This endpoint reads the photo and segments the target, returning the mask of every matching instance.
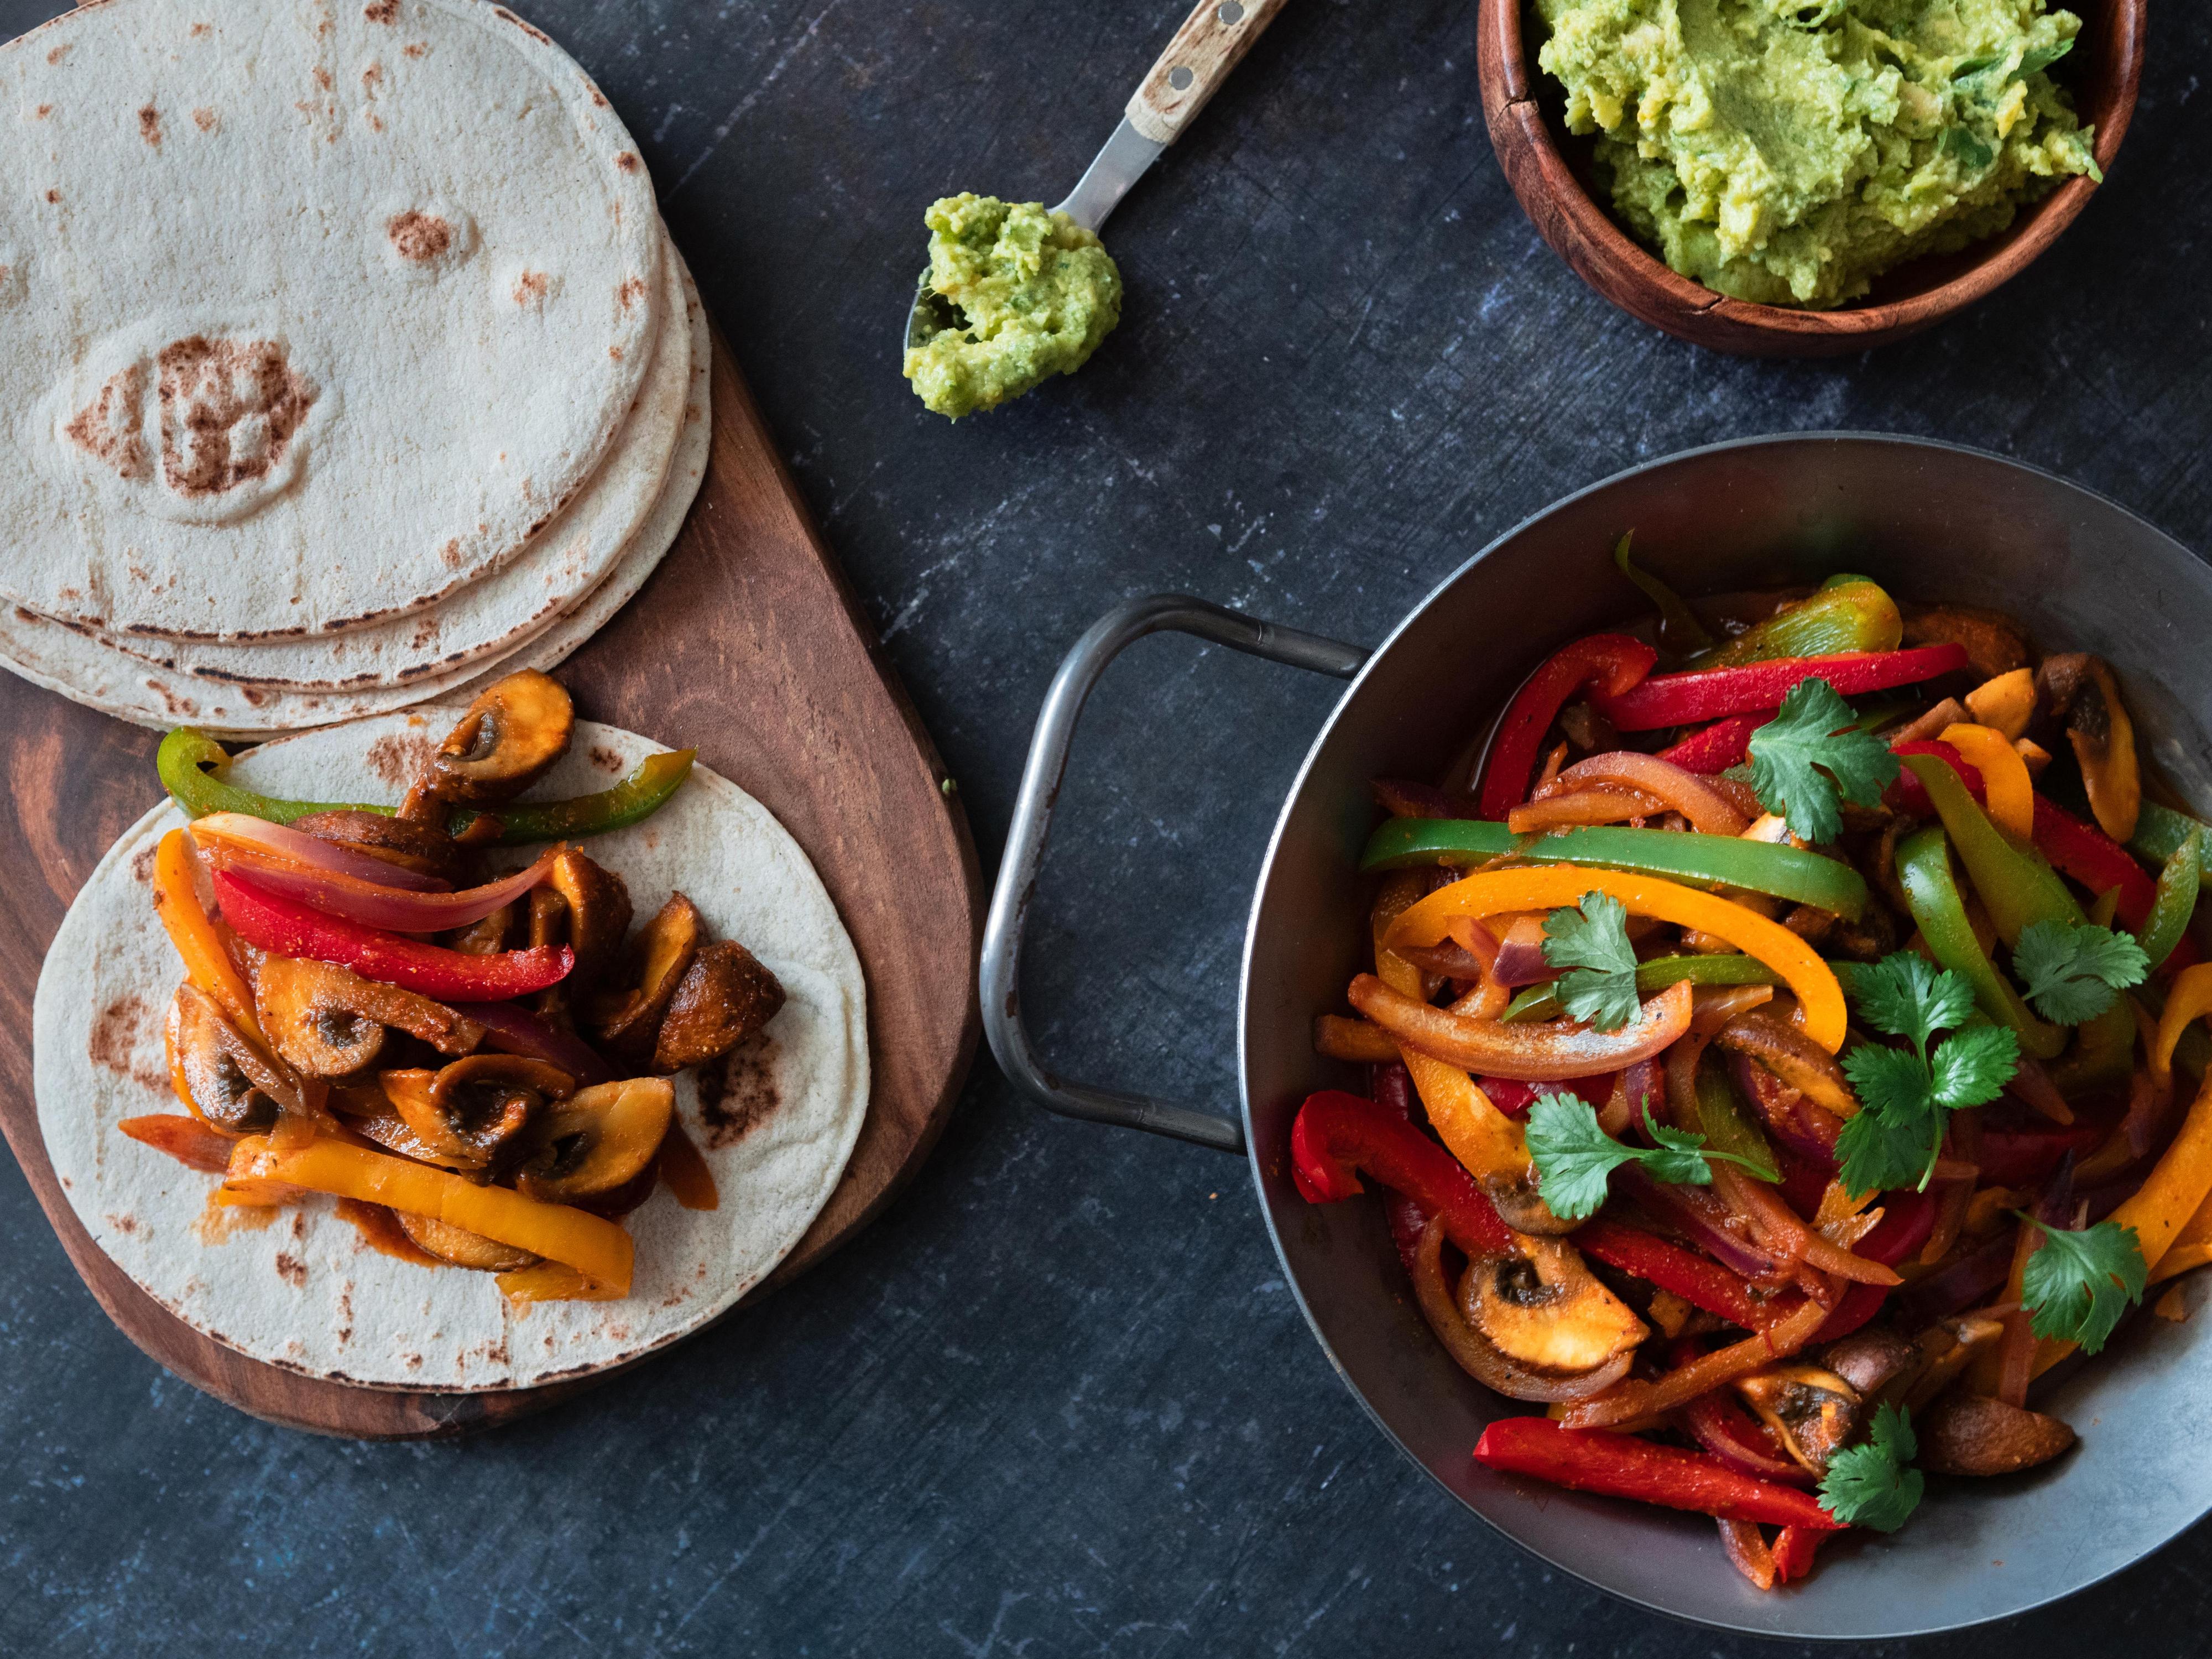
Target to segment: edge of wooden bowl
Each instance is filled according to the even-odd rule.
[[[1540,235],[1596,291],[1639,319],[1696,344],[1740,355],[1793,356],[1843,355],[1908,337],[1972,305],[2027,266],[2078,216],[2097,186],[2088,177],[2074,178],[2017,216],[2011,227],[1966,254],[1924,262],[1933,269],[1966,262],[1963,270],[1897,298],[1829,311],[1802,311],[1735,300],[1678,274],[1628,235],[1583,185],[1542,116],[1522,26],[1522,0],[1480,0],[1477,72],[1485,117],[1499,167]],[[2141,82],[2148,0],[2092,0],[2081,36],[2095,69],[2075,98],[2083,121],[2096,127],[2094,154],[2100,170],[2111,169],[2134,112]]]

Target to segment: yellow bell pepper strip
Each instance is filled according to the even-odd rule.
[[[1395,990],[1374,975],[1359,975],[1352,982],[1347,995],[1353,1006],[1398,1039],[1401,1048],[1413,1048],[1455,1068],[1519,1081],[1556,1082],[1608,1073],[1662,1052],[1687,1030],[1693,1004],[1689,985],[1680,982],[1645,1002],[1638,1018],[1616,1032],[1601,1032],[1577,1023],[1537,1026],[1467,1018]]]
[[[1913,920],[1931,954],[1942,967],[1958,972],[1972,988],[1977,1006],[1987,1018],[2015,1031],[2023,1050],[2040,1060],[2053,1060],[2066,1046],[2068,1030],[2037,1018],[2009,981],[1997,970],[1975,935],[1951,870],[1948,842],[1941,826],[1929,825],[1901,841],[1896,848],[1895,868]]]
[[[2197,907],[2202,880],[2202,832],[2193,828],[2166,861],[2157,880],[2153,906],[2137,929],[2137,938],[2154,973],[2164,966],[2185,941],[2186,927]]]
[[[1860,919],[1869,899],[1864,879],[1850,865],[1803,848],[1735,836],[1617,827],[1578,828],[1545,835],[1514,836],[1504,823],[1476,820],[1393,818],[1376,827],[1362,854],[1361,872],[1484,863],[1507,854],[1540,864],[1562,864],[1641,872],[1695,886],[1736,888],[1810,905],[1851,921]]]
[[[2024,737],[2035,708],[2034,671],[2023,666],[1996,676],[1965,696],[1964,703],[1977,722],[1996,730],[2009,741]]]
[[[2212,1195],[2212,1082],[2200,1089],[2177,1135],[2139,1188],[2123,1201],[2106,1218],[2135,1232],[2141,1254],[2146,1264],[2159,1264]],[[2039,1375],[2073,1351],[2074,1344],[2045,1340],[2039,1346],[2034,1373]]]
[[[1903,621],[1896,603],[1880,586],[1863,577],[1842,575],[1832,579],[1808,599],[1754,625],[1723,644],[1692,658],[1689,666],[1700,669],[1740,665],[1784,658],[1800,658],[1845,653],[1894,652],[1903,641]]]
[[[1635,971],[1638,995],[1647,996],[1684,980],[1694,986],[1780,985],[1782,975],[1765,963],[1744,954],[1713,954],[1659,957],[1639,963]],[[1501,1023],[1513,1024],[1559,1018],[1564,1012],[1553,982],[1530,986],[1517,994],[1499,1017]]]
[[[574,1267],[558,1261],[544,1261],[523,1268],[500,1273],[494,1277],[497,1287],[510,1301],[524,1304],[547,1301],[604,1301],[622,1299],[628,1291],[596,1282]]]
[[[2162,1081],[2170,1076],[2176,1048],[2190,1024],[2212,1012],[2212,962],[2189,967],[2175,977],[2160,1012],[2150,1060],[2153,1073]]]
[[[1391,924],[1385,943],[1431,947],[1446,936],[1451,918],[1575,906],[1589,891],[1601,891],[1621,902],[1627,910],[1710,933],[1771,967],[1799,1000],[1808,1036],[1833,1054],[1845,1036],[1847,1015],[1843,994],[1834,973],[1798,934],[1735,902],[1668,881],[1613,871],[1553,866],[1486,871],[1467,877],[1413,904]]]
[[[478,1184],[449,1171],[326,1137],[288,1152],[276,1148],[267,1137],[250,1136],[235,1145],[222,1194],[230,1202],[264,1204],[284,1202],[293,1188],[322,1192],[441,1220],[572,1268],[595,1285],[626,1295],[633,1278],[634,1245],[629,1235],[616,1223],[571,1206],[534,1200],[507,1188]]]
[[[166,833],[157,848],[152,877],[155,911],[183,963],[187,981],[213,999],[231,1023],[262,1048],[269,1046],[258,1024],[252,994],[200,899],[196,878],[198,856],[187,830],[178,829]]]
[[[2019,753],[2002,733],[1987,726],[1956,722],[1938,733],[1938,740],[1948,744],[1981,774],[1984,787],[1986,811],[1993,822],[2019,840],[2033,840],[2034,830],[2033,783]]]
[[[489,813],[464,809],[453,812],[447,828],[455,838],[511,846],[594,836],[631,826],[659,810],[689,776],[696,750],[686,750],[650,755],[621,781],[605,791],[561,800],[511,805]],[[215,739],[191,727],[177,727],[166,735],[157,752],[156,767],[164,787],[190,818],[234,811],[284,825],[311,814],[356,810],[391,817],[397,809],[376,804],[311,802],[266,796],[226,781],[230,756]]]

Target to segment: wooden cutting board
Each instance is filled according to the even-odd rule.
[[[701,760],[766,804],[806,850],[837,904],[867,979],[872,1088],[867,1117],[851,1162],[828,1205],[786,1261],[740,1307],[787,1283],[867,1224],[921,1164],[942,1127],[970,1062],[979,1028],[974,966],[983,908],[977,860],[961,805],[933,745],[793,485],[719,331],[713,364],[713,444],[706,480],[677,543],[639,595],[560,672],[584,715],[700,750]],[[189,1328],[139,1290],[92,1242],[59,1189],[40,1135],[32,1089],[31,1006],[43,955],[71,900],[107,847],[161,796],[153,765],[156,734],[99,714],[0,672],[0,751],[6,766],[0,835],[9,927],[0,932],[0,1127],[66,1252],[103,1310],[143,1352],[197,1387],[259,1419],[322,1433],[382,1440],[453,1435],[505,1422],[566,1398],[611,1373],[537,1389],[462,1394],[370,1389],[304,1377],[242,1356]]]

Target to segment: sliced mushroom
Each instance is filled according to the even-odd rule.
[[[1564,1373],[1586,1372],[1643,1340],[1649,1328],[1591,1273],[1577,1250],[1557,1239],[1522,1237],[1522,1256],[1480,1258],[1471,1261],[1460,1287],[1461,1310],[1470,1324],[1509,1359],[1540,1371]]]
[[[1984,1395],[1952,1394],[1930,1407],[1915,1424],[1921,1466],[1942,1474],[1984,1476],[2009,1474],[2047,1462],[2074,1445],[2075,1431],[2059,1419]]]
[[[562,848],[546,872],[548,885],[568,902],[569,940],[577,961],[568,981],[580,991],[589,989],[616,957],[634,916],[631,902],[623,879],[574,848]]]
[[[432,1217],[396,1210],[398,1222],[410,1240],[425,1251],[453,1265],[485,1272],[509,1272],[532,1265],[541,1258]]]
[[[566,1099],[574,1089],[570,1073],[546,1061],[512,1054],[480,1054],[458,1060],[433,1073],[421,1069],[388,1071],[380,1079],[394,1109],[416,1137],[442,1158],[486,1169],[522,1148],[525,1133],[549,1103]]]
[[[1829,1456],[1849,1440],[1859,1426],[1863,1402],[1857,1390],[1834,1371],[1808,1364],[1790,1362],[1737,1379],[1735,1389],[1798,1462],[1816,1474],[1825,1473]]]
[[[2017,669],[2030,661],[2028,643],[2012,620],[2000,612],[1951,605],[1918,606],[1901,606],[1904,617],[1903,643],[1909,647],[1955,642],[1966,649],[1970,668],[1985,679]]]
[[[525,1195],[542,1201],[567,1203],[613,1192],[641,1175],[657,1154],[673,1116],[674,1089],[665,1079],[635,1078],[599,1085],[576,1092],[549,1111],[532,1137],[536,1149],[520,1166],[514,1185]]]
[[[426,782],[439,799],[466,805],[495,805],[513,799],[555,764],[568,750],[574,725],[573,706],[567,690],[549,676],[532,669],[504,676],[479,695],[433,757]]]
[[[1920,1355],[1915,1369],[1892,1381],[1883,1390],[1884,1401],[1900,1405],[1917,1415],[1963,1374],[1976,1353],[2000,1340],[2005,1329],[2002,1321],[1988,1316],[1968,1315],[1942,1320],[1921,1333],[1914,1340]]]
[[[1478,1177],[1480,1185],[1506,1225],[1519,1233],[1556,1237],[1572,1232],[1581,1223],[1559,1218],[1542,1200],[1534,1164],[1524,1167],[1516,1176],[1492,1172]]]
[[[356,809],[341,809],[304,816],[293,821],[291,828],[404,868],[443,878],[458,885],[465,884],[468,868],[466,851],[434,825]]]
[[[2079,763],[2094,816],[2100,828],[2114,839],[2124,842],[2135,834],[2141,801],[2141,778],[2131,722],[2109,666],[2100,659],[2091,657],[2068,716],[2068,736]]]
[[[1896,1378],[1922,1364],[1921,1350],[1911,1341],[1886,1326],[1869,1325],[1828,1346],[1821,1357],[1828,1369],[1842,1378],[1863,1399],[1877,1395]]]
[[[520,901],[506,904],[467,927],[449,931],[441,941],[447,947],[469,955],[492,955],[506,951],[520,934],[524,913]]]
[[[562,945],[569,942],[569,915],[568,903],[560,893],[548,887],[538,887],[528,894],[526,942],[532,949]],[[570,982],[566,979],[537,994],[531,1002],[539,1016],[564,1030],[573,1027]]]
[[[777,977],[739,943],[726,940],[702,948],[682,977],[669,1004],[656,1039],[652,1070],[665,1074],[719,1057],[760,1030],[781,1009],[787,995]]]
[[[2036,698],[2033,672],[2024,665],[1995,676],[1968,694],[1963,701],[1973,720],[1997,731],[2009,741],[2017,741],[2024,736],[2034,712]]]
[[[258,963],[252,980],[257,1014],[282,1058],[309,1077],[343,1077],[374,1063],[385,1047],[386,1027],[396,1027],[451,1055],[470,1054],[481,1044],[486,1033],[479,1024],[425,996],[362,977],[338,965],[269,955]]]
[[[189,984],[182,984],[173,999],[165,1027],[173,1083],[185,1100],[210,1126],[234,1136],[262,1132],[275,1126],[280,1109],[273,1079],[264,1075],[268,1062],[229,1022],[209,995]]]
[[[602,994],[592,1006],[593,1033],[599,1044],[624,1064],[643,1069],[650,1063],[663,1017],[702,945],[703,924],[697,910],[684,895],[675,891],[641,931],[629,949],[629,969],[622,980],[629,988]]]

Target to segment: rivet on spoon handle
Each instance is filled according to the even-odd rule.
[[[1172,143],[1212,96],[1280,9],[1285,0],[1200,0],[1133,94],[1124,113],[1129,125],[1146,138],[1163,145]]]

